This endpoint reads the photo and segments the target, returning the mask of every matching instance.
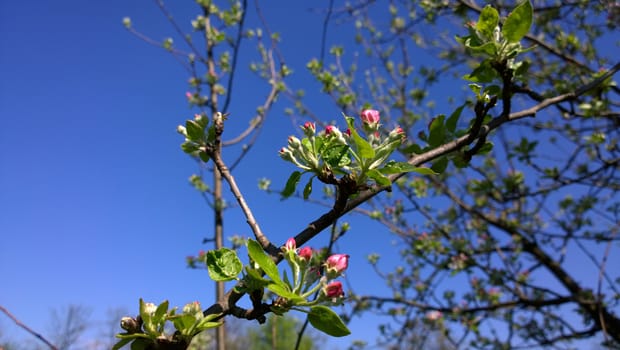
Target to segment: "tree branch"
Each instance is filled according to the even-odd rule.
[[[20,321],[11,313],[4,307],[0,305],[0,311],[1,311],[11,319],[15,324],[34,336],[47,345],[50,349],[54,350],[58,350],[59,349],[55,346],[53,344],[40,334],[33,330],[25,324]]]

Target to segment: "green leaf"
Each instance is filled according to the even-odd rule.
[[[267,287],[270,291],[282,297],[287,299],[293,303],[298,303],[302,301],[305,301],[305,299],[298,295],[293,293],[286,285],[274,283],[270,283]]]
[[[490,96],[497,96],[501,94],[501,87],[497,85],[492,85],[485,87],[483,91],[485,92],[484,93],[489,95]]]
[[[347,156],[349,149],[349,145],[333,145],[322,152],[322,156],[325,162],[332,167],[342,167],[350,164],[350,160]]]
[[[133,337],[131,338],[126,338],[122,339],[118,342],[112,347],[112,350],[119,350],[123,347],[129,343],[134,339],[136,339]]]
[[[194,152],[199,150],[199,145],[192,141],[186,141],[181,144],[181,147],[184,152],[189,154],[194,153]]]
[[[463,109],[464,109],[465,105],[466,104],[463,104],[454,111],[446,121],[445,126],[446,126],[446,130],[452,133],[455,131],[457,124]]]
[[[206,261],[210,278],[216,281],[229,281],[235,279],[237,275],[241,272],[243,266],[235,251],[227,248],[223,248],[216,250],[211,250],[207,252],[207,257]]]
[[[137,339],[131,344],[130,349],[133,350],[145,350],[147,347],[147,345],[151,345],[152,343],[153,342],[148,340],[142,339]]]
[[[303,195],[304,200],[308,199],[312,191],[312,183],[314,176],[312,176],[307,183],[304,188]]]
[[[247,265],[245,268],[246,273],[243,279],[245,287],[246,287],[248,292],[254,290],[261,289],[268,285],[268,284],[272,282],[262,277],[258,270],[254,269]]]
[[[156,323],[160,323],[163,321],[162,319],[166,314],[168,310],[169,304],[168,300],[166,300],[159,304],[154,314],[153,318]]]
[[[431,167],[432,170],[437,173],[443,173],[447,167],[448,163],[448,158],[444,156],[435,161]]]
[[[494,42],[488,42],[478,46],[471,45],[469,40],[466,43],[466,47],[470,49],[472,51],[476,53],[482,53],[486,54],[490,56],[496,56],[498,49],[498,44]]]
[[[311,325],[317,329],[329,335],[336,337],[348,336],[351,332],[336,313],[328,307],[320,305],[312,307],[308,315],[308,319]]]
[[[264,251],[260,244],[256,240],[248,239],[247,243],[248,253],[250,257],[263,271],[268,276],[275,282],[280,285],[284,285],[284,283],[279,276],[279,272],[275,263]]]
[[[198,123],[193,120],[187,120],[186,123],[186,129],[188,138],[193,141],[202,141],[204,136],[204,128],[201,127]]]
[[[367,171],[367,176],[375,181],[378,185],[383,186],[387,186],[391,185],[391,181],[379,171],[376,169],[372,169]]]
[[[489,83],[493,81],[497,77],[497,73],[492,67],[488,59],[481,62],[479,66],[475,68],[473,72],[463,77],[464,79],[472,82],[485,83]]]
[[[199,322],[196,326],[195,332],[196,334],[205,330],[209,328],[214,328],[219,326],[223,324],[223,322],[213,322],[211,321],[213,318],[206,317],[199,321]]]
[[[198,154],[199,158],[205,163],[209,163],[208,162],[210,158],[206,151],[199,151]]]
[[[475,153],[481,155],[489,153],[493,148],[493,143],[488,141]]]
[[[182,314],[174,316],[170,320],[173,322],[175,329],[179,330],[182,333],[188,335],[190,328],[195,325],[193,324],[196,322],[196,318],[192,315],[188,314]]]
[[[526,0],[515,8],[507,17],[502,28],[502,35],[508,42],[513,43],[519,42],[528,32],[532,23],[533,11],[532,6],[529,0]]]
[[[431,147],[436,147],[443,143],[445,138],[445,131],[446,129],[443,123],[445,118],[445,115],[439,115],[431,122],[428,142]]]
[[[426,175],[438,175],[432,169],[424,167],[417,167],[410,164],[406,162],[400,162],[390,161],[380,170],[382,174],[393,174],[409,172],[415,172]]]
[[[358,155],[363,158],[370,159],[375,158],[375,152],[372,146],[364,139],[358,134],[354,127],[354,118],[344,116],[346,120],[348,126],[351,133],[351,136],[356,146],[358,151]]]
[[[302,173],[298,171],[294,171],[290,176],[287,181],[285,188],[281,193],[281,194],[283,198],[287,198],[289,197],[295,192],[297,184],[299,183]]]
[[[493,34],[495,29],[499,23],[499,14],[497,10],[490,5],[486,5],[483,9],[480,14],[476,27],[481,34],[488,40],[493,38]]]

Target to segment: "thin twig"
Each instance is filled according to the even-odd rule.
[[[5,314],[17,325],[25,330],[29,333],[37,338],[47,345],[50,349],[54,350],[58,350],[58,348],[40,334],[30,328],[19,320],[11,313],[4,307],[0,304],[0,311],[1,311]]]

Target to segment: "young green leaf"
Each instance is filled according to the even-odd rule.
[[[153,318],[155,322],[159,323],[163,321],[162,319],[166,314],[168,310],[169,304],[168,300],[166,300],[159,304],[154,314]]]
[[[282,285],[275,283],[270,283],[267,287],[270,291],[282,297],[287,299],[293,303],[298,303],[304,301],[305,299],[289,290],[289,288],[283,285]]]
[[[253,290],[261,289],[268,285],[271,281],[266,279],[262,277],[261,273],[256,269],[251,268],[250,266],[245,266],[245,275],[243,279],[245,289],[242,290],[249,292]]]
[[[311,177],[307,183],[304,188],[303,195],[304,200],[308,199],[312,191],[312,182],[314,177],[315,176]]]
[[[438,175],[434,171],[429,168],[423,167],[417,167],[410,164],[406,162],[400,162],[390,161],[382,168],[380,170],[382,174],[395,174],[407,172],[415,172],[426,175]]]
[[[472,82],[483,83],[489,83],[493,81],[497,76],[497,72],[492,67],[489,59],[486,59],[480,63],[470,74],[463,77],[464,79]]]
[[[235,251],[227,248],[222,248],[217,250],[212,250],[207,252],[207,264],[209,277],[215,281],[229,281],[235,279],[237,275],[241,272],[243,266]]]
[[[263,271],[268,276],[276,283],[280,285],[284,285],[284,283],[279,276],[279,272],[276,265],[273,260],[269,256],[265,254],[260,244],[254,240],[248,238],[247,245],[248,253],[250,257]]]
[[[181,144],[181,147],[184,152],[190,154],[194,152],[199,150],[199,145],[196,143],[192,141],[185,141],[185,142]]]
[[[452,133],[456,130],[456,127],[461,114],[466,104],[463,104],[454,111],[446,121],[445,126],[446,126],[446,130]]]
[[[391,185],[391,181],[379,171],[376,169],[372,169],[367,171],[367,176],[376,182],[378,185],[383,186],[387,186]]]
[[[209,328],[214,328],[219,326],[223,324],[223,322],[215,322],[211,321],[213,318],[206,317],[201,320],[200,320],[196,326],[195,333],[198,333],[203,331]],[[218,316],[217,314],[213,316]]]
[[[289,197],[295,192],[297,184],[299,183],[302,173],[298,171],[294,171],[290,176],[287,181],[285,188],[281,193],[281,194],[283,198],[287,198]]]
[[[431,147],[435,147],[439,145],[444,142],[445,134],[446,129],[443,122],[444,122],[445,116],[443,115],[438,115],[431,123],[429,133],[429,137],[428,142]]]
[[[198,154],[199,158],[205,163],[207,163],[208,162],[210,158],[208,154],[204,151],[199,151]]]
[[[348,126],[351,133],[351,136],[357,148],[359,156],[367,159],[371,159],[375,157],[375,152],[372,146],[364,139],[358,134],[354,127],[354,118],[344,116],[346,120]]]
[[[193,141],[199,141],[203,140],[204,134],[204,128],[201,127],[198,123],[193,120],[187,120],[186,122],[186,126],[187,134],[188,138]]]
[[[507,17],[502,28],[502,35],[508,42],[513,43],[519,42],[528,32],[532,23],[533,9],[529,0],[526,0],[516,7]]]
[[[499,14],[497,10],[490,5],[486,5],[483,9],[480,14],[478,21],[476,25],[477,30],[483,35],[485,39],[489,40],[493,38],[493,33],[499,22]]]
[[[336,337],[348,336],[351,332],[336,313],[328,307],[322,305],[312,306],[308,315],[308,319],[312,326],[321,331],[329,335]]]
[[[134,337],[130,337],[132,338],[123,338],[112,347],[112,350],[119,350],[129,343],[136,338]]]

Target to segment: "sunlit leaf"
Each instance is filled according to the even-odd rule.
[[[410,172],[415,172],[420,174],[429,175],[436,175],[437,173],[430,168],[422,167],[417,167],[406,162],[398,162],[392,161],[387,163],[384,167],[379,170],[383,174],[394,174]]]
[[[486,5],[483,9],[480,14],[476,27],[481,34],[487,39],[493,38],[493,33],[495,29],[499,23],[499,14],[497,10],[490,5]]]
[[[281,193],[281,194],[283,198],[287,198],[289,197],[295,192],[297,184],[299,183],[302,173],[298,171],[294,171],[290,176],[287,181],[285,188]]]
[[[528,32],[532,23],[533,9],[529,0],[526,0],[515,8],[507,17],[502,28],[502,35],[508,42],[513,43],[519,42]]]
[[[445,126],[446,126],[446,130],[452,133],[455,131],[458,121],[462,112],[466,104],[463,104],[454,111],[446,121]]]
[[[271,280],[280,285],[284,285],[283,281],[280,279],[279,272],[275,263],[271,257],[266,254],[261,246],[256,240],[248,239],[247,243],[248,253],[251,259],[262,269],[265,274],[271,278]]]
[[[445,115],[439,115],[431,122],[429,134],[428,142],[431,147],[435,147],[443,143],[445,138],[445,129],[444,123]]]
[[[358,151],[358,155],[363,158],[370,159],[375,158],[375,152],[372,146],[364,139],[358,134],[354,127],[354,118],[349,117],[345,117],[348,126],[351,133],[351,137],[356,145]]]
[[[320,305],[311,307],[308,317],[309,322],[314,328],[334,337],[340,337],[348,335],[351,333],[350,331],[336,313],[328,307]]]
[[[376,182],[378,185],[383,186],[387,186],[391,185],[391,181],[379,171],[375,169],[372,169],[367,172],[367,176]]]
[[[235,279],[242,269],[242,264],[235,251],[227,248],[220,248],[220,249],[208,251],[206,255],[206,262],[210,278],[216,281],[229,281]]]
[[[192,120],[187,120],[186,123],[186,129],[188,138],[193,141],[199,141],[203,140],[204,134],[204,128],[201,127],[196,121]]]

